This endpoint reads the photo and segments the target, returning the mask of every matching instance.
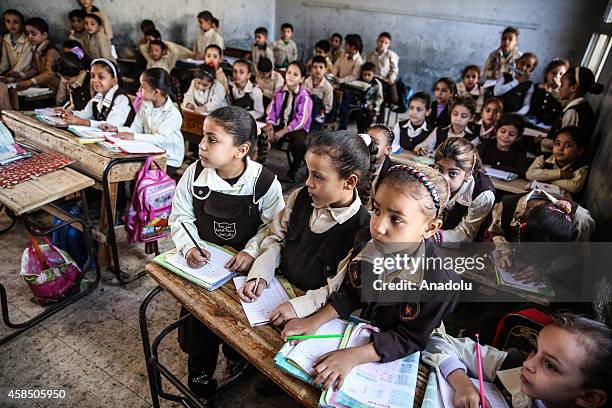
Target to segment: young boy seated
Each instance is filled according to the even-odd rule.
[[[268,43],[268,30],[264,27],[258,27],[254,33],[254,37],[255,41],[252,47],[251,54],[251,59],[253,63],[253,67],[256,75],[258,71],[257,66],[260,59],[262,57],[268,58],[270,61],[274,61],[274,56],[272,48]]]
[[[214,17],[210,11],[201,11],[197,17],[200,30],[197,35],[194,45],[194,59],[205,59],[205,53],[208,46],[213,44],[218,46],[222,51],[224,48],[224,41],[221,35],[216,32],[213,26]]]
[[[320,125],[324,124],[326,115],[331,113],[333,105],[334,91],[332,86],[325,77],[326,69],[326,58],[317,54],[310,62],[310,76],[306,78],[304,85],[305,87],[311,95],[313,100],[313,111],[318,115],[312,118]],[[322,109],[323,108],[322,114],[320,113]]]
[[[102,19],[97,15],[92,13],[86,15],[84,21],[86,33],[82,43],[86,53],[91,59],[106,58],[114,62],[114,58],[112,54],[112,47],[109,39],[103,30]]]
[[[381,80],[375,76],[376,66],[370,62],[366,62],[361,69],[361,73],[360,80],[370,84],[371,86],[365,94],[362,105],[362,109],[359,111],[357,121],[358,133],[365,133],[379,113],[383,102],[383,85]]]
[[[70,12],[68,16],[70,21],[71,27],[69,34],[69,39],[73,39],[79,41],[82,45],[87,34],[85,30],[84,20],[87,13],[82,9],[75,9]]]
[[[273,42],[272,47],[274,55],[274,66],[278,68],[287,68],[289,63],[298,60],[298,49],[296,43],[292,40],[293,32],[293,26],[287,22],[281,25],[281,38]]]
[[[165,70],[170,73],[175,66],[176,62],[176,55],[170,52],[167,47],[165,43],[160,40],[153,40],[149,43],[148,50],[148,58],[147,69],[152,68],[161,68]]]
[[[193,51],[177,43],[172,42],[164,40],[163,42],[168,50],[168,54],[173,54],[176,58],[176,60],[181,60],[193,57]],[[140,51],[147,62],[149,62],[149,45],[151,41],[156,40],[162,41],[162,37],[160,32],[156,28],[152,28],[145,32],[144,41],[139,47]]]
[[[333,73],[333,64],[329,56],[329,53],[331,49],[331,46],[328,40],[321,40],[316,43],[315,48],[315,56],[320,56],[325,59],[326,67],[326,73]],[[309,71],[311,67],[313,59],[310,59],[307,63],[307,67]]]
[[[378,76],[388,84],[394,84],[398,76],[399,70],[399,55],[389,48],[392,40],[391,35],[387,32],[383,32],[378,36],[376,49],[367,54],[366,61],[373,63],[375,67],[377,76]]]
[[[332,63],[336,64],[335,63],[338,59],[343,53],[342,44],[343,39],[342,35],[338,33],[334,33],[330,38],[330,42],[331,46],[330,55]]]
[[[258,62],[256,78],[256,85],[262,90],[264,107],[267,109],[267,107],[274,95],[284,84],[284,79],[281,74],[273,69],[272,61],[266,57],[261,57]]]
[[[348,34],[345,39],[345,52],[338,58],[334,64],[333,72],[332,72],[336,80],[340,83],[346,82],[357,79],[360,74],[360,69],[363,62],[362,58],[360,54],[363,48],[363,44],[360,35],[356,34]]]

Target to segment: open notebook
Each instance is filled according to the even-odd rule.
[[[554,291],[550,286],[547,281],[541,282],[533,282],[525,283],[515,278],[515,274],[524,269],[528,265],[520,263],[515,264],[512,269],[505,269],[500,264],[501,256],[498,251],[495,250],[490,254],[495,267],[498,284],[507,286],[519,290],[543,295],[549,297],[554,297]]]
[[[550,194],[557,197],[563,197],[565,194],[565,190],[560,187],[556,185],[537,181],[533,180],[526,186],[528,190],[536,189],[545,191]]]
[[[497,169],[487,166],[485,166],[484,171],[487,176],[505,181],[511,181],[519,177],[518,176],[518,175],[514,173],[501,170]]]
[[[240,301],[251,326],[256,326],[270,323],[270,315],[277,307],[289,300],[290,296],[285,287],[275,276],[272,281],[257,300],[253,302],[248,302]],[[241,288],[247,283],[247,276],[236,276],[233,280],[237,290]]]
[[[106,141],[107,142],[113,145],[125,153],[138,154],[160,154],[165,152],[165,150],[151,143],[143,141],[131,140],[125,140],[111,136],[110,135],[105,137]]]
[[[79,140],[80,143],[91,142],[98,142],[106,140],[106,137],[111,137],[115,132],[107,132],[97,128],[87,126],[71,125],[67,129],[79,137],[83,141]]]

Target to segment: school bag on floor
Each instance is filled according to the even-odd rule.
[[[172,200],[175,193],[176,182],[163,171],[153,157],[149,156],[140,171],[136,180],[130,208],[127,215],[123,217],[128,234],[128,243],[155,241],[168,235],[170,231],[168,221],[172,208]],[[155,166],[152,170],[151,164]]]

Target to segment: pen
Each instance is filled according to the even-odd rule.
[[[483,375],[482,368],[482,362],[480,346],[479,338],[479,334],[475,334],[476,340],[476,347],[477,359],[478,371],[479,383],[481,402],[481,406],[482,408],[486,408],[486,405],[484,393]]]
[[[185,225],[181,220],[180,222],[187,234],[194,244],[196,248],[199,252],[201,256],[208,260],[208,256],[206,254],[198,244],[189,231]]]
[[[339,333],[337,334],[332,334],[310,335],[301,335],[287,336],[287,340],[292,340],[311,339],[317,339],[336,338],[340,338],[344,337],[344,334]]]

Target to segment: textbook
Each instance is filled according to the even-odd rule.
[[[497,282],[498,284],[510,287],[522,291],[539,294],[548,297],[554,297],[555,292],[550,286],[547,281],[541,282],[533,282],[525,283],[515,278],[514,275],[527,266],[527,265],[519,263],[514,265],[513,269],[506,269],[500,266],[501,254],[495,249],[491,254],[491,258],[495,267]]]
[[[121,151],[125,153],[138,154],[160,154],[165,152],[165,150],[159,147],[154,144],[148,142],[135,140],[125,140],[108,135],[105,135],[105,142],[115,146]]]
[[[231,251],[206,241],[207,249],[211,255],[209,262],[201,267],[196,269],[190,267],[182,255],[177,253],[173,250],[161,254],[155,257],[152,261],[192,282],[210,291],[215,290],[234,277],[238,274],[227,269],[223,266],[235,255]]]
[[[78,143],[91,143],[105,141],[107,136],[112,136],[115,132],[109,132],[103,131],[97,128],[87,126],[71,125],[67,129],[79,137]]]
[[[255,302],[248,302],[240,301],[249,322],[252,327],[267,324],[271,322],[270,315],[276,308],[290,299],[290,295],[287,290],[288,281],[284,281],[285,284],[281,283],[282,277],[274,277],[266,289],[264,289],[260,297]],[[233,278],[233,281],[237,291],[247,283],[247,276],[238,276]]]
[[[23,149],[20,145],[16,143],[5,145],[0,145],[0,165],[4,165],[21,159],[31,157],[31,153]]]
[[[505,181],[510,181],[514,180],[519,177],[518,176],[517,174],[497,169],[488,166],[484,166],[484,171],[487,176]]]
[[[536,189],[545,191],[550,194],[557,197],[563,197],[565,194],[565,190],[556,185],[537,181],[533,180],[525,187],[530,190]]]
[[[420,353],[417,352],[398,360],[387,363],[369,363],[355,367],[348,375],[341,389],[337,391],[329,390],[323,392],[319,402],[319,407],[368,407],[375,406],[393,408],[412,407],[417,379]],[[328,334],[343,333],[343,338],[322,338],[305,340],[292,347],[289,341],[284,345],[274,359],[275,365],[290,374],[308,383],[313,384],[314,378],[311,374],[317,359],[324,354],[339,349],[364,345],[370,342],[370,334],[378,329],[366,323],[351,322],[340,319],[334,319],[319,328],[316,334]]]

